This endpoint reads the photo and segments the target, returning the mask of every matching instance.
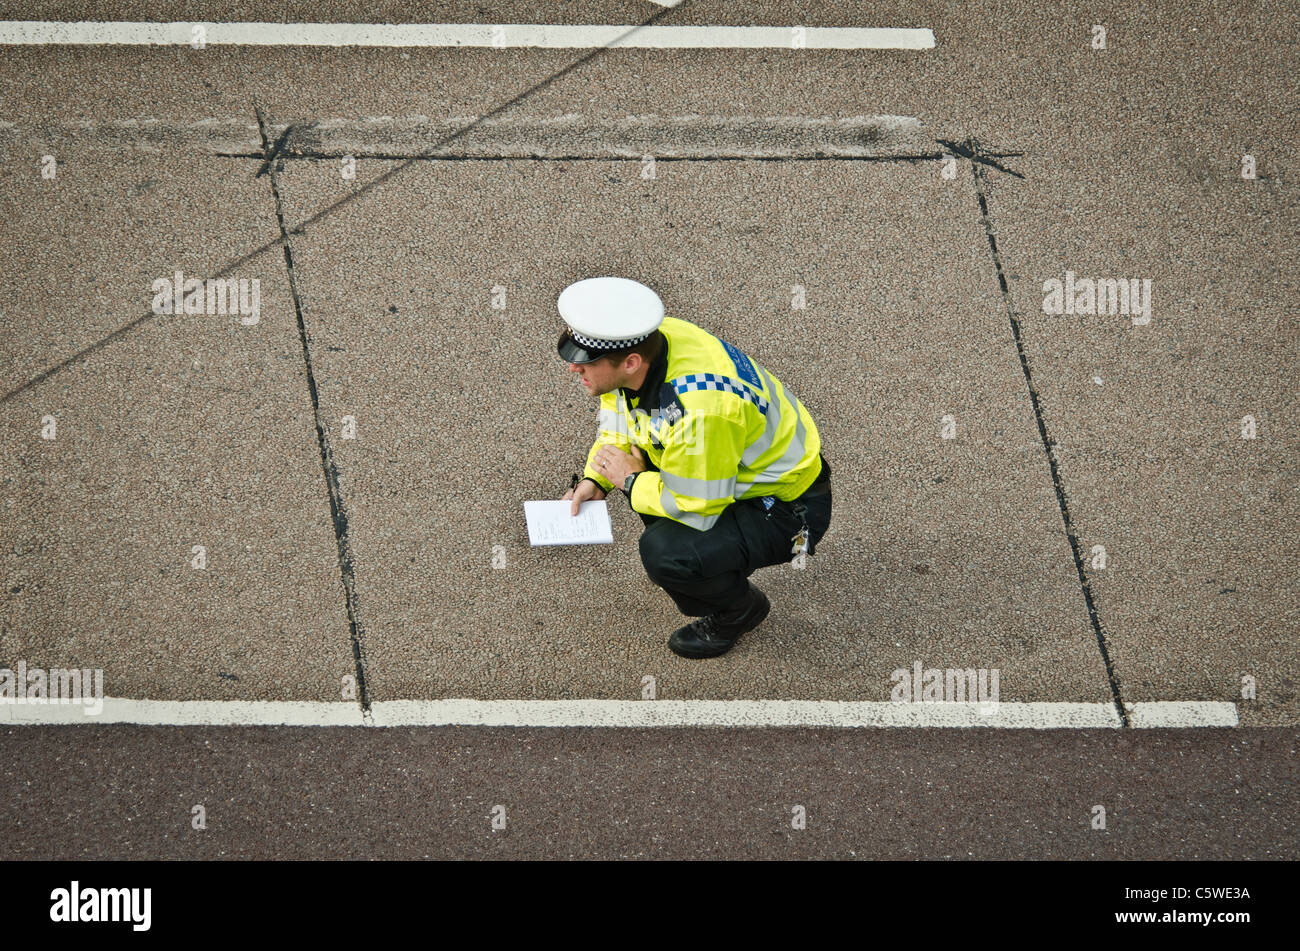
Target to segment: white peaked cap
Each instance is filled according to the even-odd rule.
[[[615,277],[597,277],[579,281],[566,287],[557,300],[558,310],[578,347],[561,348],[561,356],[575,363],[590,362],[585,359],[572,359],[585,351],[587,355],[633,346],[648,338],[662,323],[664,312],[662,300],[654,290],[634,280]]]

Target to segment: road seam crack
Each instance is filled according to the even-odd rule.
[[[1101,624],[1092,592],[1083,566],[1082,551],[1067,502],[1055,449],[1056,443],[1049,433],[1035,386],[1014,305],[1011,298],[992,223],[984,187],[985,165],[1022,178],[1024,177],[989,160],[975,139],[971,138],[964,143],[943,143],[970,160],[982,222],[987,237],[1003,300],[1011,326],[1023,374],[1025,378],[1041,441],[1049,463],[1053,485],[1091,625],[1097,641],[1115,707],[1123,728],[1132,726],[1122,696],[1121,687],[1111,659],[1106,636]]]
[[[304,360],[305,371],[314,418],[319,449],[330,505],[331,515],[338,551],[339,569],[344,590],[357,687],[357,693],[363,717],[370,720],[371,703],[367,681],[367,670],[365,650],[365,630],[359,607],[348,520],[339,482],[339,476],[326,424],[322,414],[312,359],[310,334],[307,329],[294,265],[290,231],[286,228],[275,151],[269,140],[263,109],[254,105],[267,157],[262,170],[268,171],[288,279]]]

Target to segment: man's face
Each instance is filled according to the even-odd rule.
[[[579,374],[582,380],[581,384],[589,395],[596,396],[611,392],[624,384],[624,376],[620,365],[605,359],[599,359],[591,363],[583,364],[568,363],[568,368],[571,372]]]

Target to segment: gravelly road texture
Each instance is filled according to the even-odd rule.
[[[1175,749],[1197,750],[1202,838],[1129,837],[1116,857],[1192,857],[1248,812],[1274,835],[1235,840],[1236,857],[1295,856],[1295,825],[1228,792],[1222,744],[1247,743],[1259,769],[1290,777],[1300,711],[1297,405],[1297,12],[1289,5],[1158,4],[1155,10],[1026,3],[684,3],[670,10],[631,0],[553,5],[47,3],[48,19],[567,23],[928,27],[934,50],[649,50],[0,47],[0,666],[103,668],[108,696],[157,700],[336,700],[355,684],[360,700],[638,698],[647,675],[665,699],[888,700],[896,667],[998,668],[1003,702],[1235,701],[1242,730],[1133,740],[1103,733],[628,732],[641,757],[704,789],[711,769],[733,769],[753,741],[777,772],[829,742],[908,763],[908,742],[931,751],[913,774],[958,770],[979,796],[962,749],[989,744],[1016,765],[999,780],[1014,800],[1060,768],[1051,749],[1143,750],[1148,779],[1117,765],[1112,789],[1181,788]],[[670,655],[664,642],[682,619],[639,567],[639,520],[615,494],[613,547],[536,551],[527,545],[521,501],[559,496],[594,436],[595,408],[554,355],[555,297],[568,282],[602,273],[633,277],[658,289],[670,314],[696,322],[743,348],[797,393],[816,418],[836,477],[833,526],[808,569],[767,568],[754,578],[773,599],[772,616],[727,656],[701,664]],[[87,757],[148,756],[172,771],[209,735],[267,758],[333,745],[399,758],[401,744],[460,744],[470,785],[474,748],[510,742],[511,731],[363,731],[338,739],[284,730],[25,729],[2,734],[26,751],[7,781],[58,785],[64,744],[87,744]],[[151,282],[177,273],[258,281],[257,314],[153,315]],[[1150,310],[1047,314],[1045,281],[1135,279]],[[1040,855],[1044,835],[1020,837],[1011,814],[993,812],[979,856]],[[160,828],[83,854],[181,855]],[[512,761],[520,803],[540,803],[539,758]],[[259,794],[268,818],[301,795],[273,772]],[[517,731],[548,750],[619,732]],[[897,821],[880,854],[944,856],[938,843],[908,845]],[[50,824],[49,798],[21,796],[14,817]],[[717,854],[768,855],[737,825]],[[137,776],[125,770],[99,811],[121,808]],[[625,843],[590,840],[594,855],[650,854]],[[1096,855],[1082,831],[1058,855]],[[832,832],[806,855],[844,854]],[[0,19],[31,18],[22,4],[0,2]],[[1172,800],[1149,799],[1153,823]],[[376,808],[399,808],[381,786]],[[808,789],[827,775],[807,764]]]
[[[1296,731],[1291,729],[1078,731],[484,729],[153,728],[97,726],[9,728],[0,732],[8,752],[0,777],[0,819],[6,823],[6,857],[30,859],[419,859],[504,858],[809,859],[1064,859],[1293,860],[1298,857]],[[207,828],[194,828],[198,805]]]

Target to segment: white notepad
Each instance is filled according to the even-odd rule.
[[[525,501],[524,506],[530,544],[534,546],[613,543],[612,528],[606,503],[604,499],[582,502],[577,516],[570,515],[571,502],[564,500]]]

